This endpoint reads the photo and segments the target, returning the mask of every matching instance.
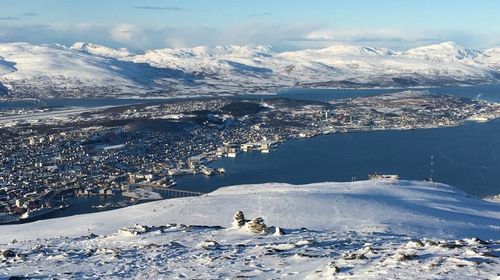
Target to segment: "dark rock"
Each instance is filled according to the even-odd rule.
[[[7,259],[8,258],[12,258],[16,256],[15,252],[11,249],[6,249],[8,250],[4,250],[2,253],[2,256]]]
[[[28,279],[22,276],[11,276],[7,279],[10,280],[17,280]]]
[[[479,243],[477,244],[486,245],[488,244],[488,242],[483,240],[479,238],[472,238],[473,241]]]
[[[246,224],[249,230],[254,233],[260,233],[264,232],[267,228],[266,224],[264,222],[263,218],[259,217],[252,219],[251,221]]]
[[[424,243],[419,239],[414,240],[414,242],[420,247],[424,247]]]
[[[245,225],[246,221],[244,215],[242,211],[237,211],[239,212],[236,212],[233,218],[234,220],[233,225],[236,226],[241,227]]]
[[[328,265],[328,266],[330,269],[334,274],[339,272],[340,271],[339,267],[336,266],[335,262],[330,262]]]
[[[351,260],[362,259],[366,259],[366,256],[364,254],[360,253],[346,253],[343,255],[343,259],[346,260]]]
[[[402,262],[411,260],[415,258],[416,256],[415,254],[411,254],[399,253],[401,254],[396,254],[395,256],[395,260]]]

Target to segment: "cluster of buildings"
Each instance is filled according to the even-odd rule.
[[[498,104],[446,95],[431,94],[427,92],[411,91],[382,95],[368,96],[349,99],[337,100],[330,102],[338,111],[349,113],[351,121],[351,129],[360,130],[414,129],[421,128],[430,128],[459,125],[466,120],[479,117],[488,119],[495,118],[499,115],[499,108]]]
[[[393,94],[343,99],[325,103],[274,98],[265,100],[217,98],[167,101],[162,103],[122,106],[51,119],[23,123],[0,128],[0,203],[0,222],[7,217],[19,218],[26,214],[46,211],[65,206],[63,197],[74,195],[114,195],[118,192],[133,193],[136,188],[169,188],[175,184],[174,176],[192,174],[216,175],[226,170],[209,168],[210,162],[220,157],[238,157],[239,153],[254,151],[268,153],[282,142],[292,138],[310,137],[322,134],[365,130],[410,129],[457,125],[471,118],[494,118],[500,116],[499,105],[475,100],[416,92],[404,92]]]

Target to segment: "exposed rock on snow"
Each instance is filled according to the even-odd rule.
[[[500,273],[500,204],[472,197],[452,187],[431,182],[379,181],[325,183],[296,186],[286,184],[247,185],[223,188],[202,197],[181,198],[141,204],[117,210],[22,224],[0,226],[0,251],[9,256],[0,262],[0,278],[19,276],[31,278],[495,279]],[[265,217],[266,220],[286,228],[286,235],[250,234],[246,227],[250,224],[257,230],[266,228],[263,218],[257,218],[247,222],[243,211],[254,217]],[[242,209],[234,215],[236,226],[230,227],[230,218],[237,209]],[[269,227],[267,233],[279,231],[279,228]],[[10,242],[14,236],[21,241],[14,243]]]
[[[280,228],[273,226],[268,227],[264,222],[264,220],[262,217],[258,217],[251,220],[246,220],[244,215],[242,211],[235,212],[233,219],[233,228],[244,228],[248,231],[257,234],[273,234],[278,236],[286,233]]]
[[[237,211],[239,212],[236,212],[233,218],[234,219],[233,224],[233,226],[237,227],[241,227],[245,225],[246,222],[248,222],[248,220],[245,220],[245,219],[244,215],[242,211]]]
[[[286,233],[279,227],[272,227],[270,228],[274,228],[274,235],[279,236],[283,235]]]
[[[16,256],[15,252],[11,249],[7,249],[7,250],[2,251],[2,255],[4,259],[12,258]]]
[[[18,253],[0,262],[0,278],[12,277],[81,279],[86,278],[138,278],[142,279],[175,278],[181,277],[191,279],[236,278],[277,279],[285,278],[298,279],[428,279],[434,278],[459,279],[494,279],[500,271],[499,252],[500,242],[474,242],[470,239],[444,240],[423,240],[424,246],[414,246],[410,238],[386,233],[320,232],[293,230],[287,236],[272,236],[248,235],[236,229],[224,229],[205,227],[191,227],[192,231],[185,231],[186,226],[170,226],[163,233],[149,232],[139,235],[124,236],[119,234],[96,236],[63,237],[25,241],[15,244],[0,244],[0,248]]]
[[[146,226],[142,226],[142,225],[137,224],[132,227],[120,229],[117,233],[135,235],[146,233],[152,230],[151,229],[151,228]]]
[[[246,225],[248,230],[254,233],[262,233],[266,231],[267,230],[267,226],[264,222],[263,218],[259,217],[258,217],[249,221]]]

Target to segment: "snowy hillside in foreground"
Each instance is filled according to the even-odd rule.
[[[309,279],[342,278],[371,279],[389,278],[456,279],[481,278],[492,279],[500,274],[500,204],[471,197],[456,189],[442,184],[404,181],[363,181],[352,183],[322,183],[299,186],[282,184],[248,185],[223,188],[204,196],[158,201],[111,211],[35,222],[30,224],[0,226],[0,249],[6,257],[0,264],[0,276],[13,276],[81,278],[85,277],[128,278],[233,278],[240,277]],[[280,227],[285,234],[252,234],[244,225],[241,229],[231,225],[233,214],[239,210],[243,211],[247,218],[263,217],[267,225]],[[11,244],[12,239],[19,241]]]
[[[18,240],[36,237],[51,237],[66,233],[73,235],[85,234],[89,231],[99,234],[108,234],[123,226],[128,226],[136,223],[157,224],[175,223],[229,226],[234,212],[240,210],[252,217],[261,215],[270,224],[286,228],[298,228],[305,227],[317,230],[375,232],[387,232],[421,237],[462,238],[460,237],[500,238],[500,205],[472,197],[450,186],[434,183],[400,181],[394,184],[389,181],[361,181],[352,183],[324,183],[305,185],[271,184],[259,185],[246,185],[222,188],[201,197],[159,201],[116,210],[111,212],[104,212],[26,224],[0,227],[0,242],[10,241],[12,234]]]
[[[0,83],[8,88],[11,97],[53,97],[124,96],[133,94],[152,97],[196,94],[269,93],[285,87],[393,87],[454,85],[496,82],[500,81],[500,53],[497,48],[481,51],[468,49],[451,42],[420,47],[405,51],[396,51],[380,48],[338,45],[322,49],[312,49],[281,53],[273,52],[270,46],[228,46],[183,48],[148,50],[143,53],[134,53],[124,49],[116,49],[89,43],[78,42],[69,47],[57,45],[37,45],[22,43],[0,44]]]

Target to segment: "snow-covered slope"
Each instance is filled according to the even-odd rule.
[[[72,96],[79,97],[91,95],[99,96],[117,93],[127,94],[133,92],[142,92],[154,88],[155,80],[158,76],[168,77],[170,73],[167,69],[163,70],[154,68],[146,64],[139,64],[115,59],[110,57],[98,56],[82,51],[77,51],[56,45],[37,45],[22,43],[13,43],[11,44],[0,44],[0,54],[6,61],[10,62],[15,71],[8,71],[0,76],[0,82],[7,86],[13,95],[36,97],[43,97]]]
[[[480,59],[482,62],[488,65],[497,69],[498,70],[500,70],[500,48],[492,48],[484,51],[483,55]]]
[[[459,61],[466,62],[472,62],[482,54],[480,51],[465,48],[453,42],[446,42],[438,44],[430,45],[411,49],[403,53],[404,56],[420,59],[427,60],[443,62],[455,62]]]
[[[271,58],[270,48],[261,46],[256,48],[235,46],[228,46],[226,47],[219,46],[215,47],[197,47],[193,48],[165,49],[152,50],[148,51],[143,55],[138,55],[132,58],[133,62],[139,62],[148,63],[156,67],[167,67],[180,69],[191,72],[196,72],[208,74],[213,74],[233,70],[245,70],[244,67],[240,69],[235,64],[237,63],[258,68],[258,65],[264,66],[267,58]],[[259,70],[257,69],[249,69],[252,70]]]
[[[90,43],[86,42],[75,42],[70,48],[70,49],[85,52],[96,55],[101,56],[117,58],[122,58],[133,55],[126,48],[116,49],[115,49],[104,46]]]
[[[0,75],[0,83],[6,84],[12,97],[33,97],[41,92],[43,96],[84,96],[120,95],[133,93],[148,96],[167,96],[201,94],[272,92],[279,88],[296,86],[313,87],[378,87],[451,85],[496,82],[500,81],[500,52],[494,48],[483,52],[466,48],[450,42],[421,47],[402,52],[363,46],[337,45],[322,49],[310,49],[290,52],[276,53],[268,46],[223,46],[148,50],[143,53],[133,53],[125,49],[116,49],[89,43],[78,42],[70,47],[55,45],[35,45],[22,43],[0,44]]]
[[[0,76],[5,75],[9,73],[14,72],[16,69],[12,67],[11,63],[5,61],[3,57],[0,57]]]
[[[467,50],[452,43],[445,43],[410,50],[406,52],[396,52],[384,49],[346,46],[335,46],[318,50],[309,50],[283,53],[278,56],[287,58],[295,62],[295,68],[313,63],[330,67],[331,71],[317,71],[321,78],[321,82],[311,78],[312,75],[301,76],[302,69],[293,70],[298,79],[304,83],[321,84],[327,85],[330,80],[334,86],[336,81],[349,81],[362,84],[381,86],[401,86],[408,85],[445,84],[457,82],[480,81],[491,81],[495,79],[496,73],[483,65],[474,61],[478,51]]]
[[[12,68],[12,63],[8,63],[10,62],[4,60],[4,58],[0,56],[0,77],[9,73],[16,71],[16,70],[13,66]],[[8,93],[8,89],[3,85],[1,81],[0,82],[0,97],[1,95],[5,95]]]
[[[14,237],[19,240],[41,237],[52,237],[62,235],[80,235],[90,231],[100,234],[109,234],[119,228],[137,223],[160,225],[173,222],[178,223],[229,226],[234,212],[240,209],[250,216],[263,216],[271,224],[286,228],[298,228],[305,227],[316,230],[374,232],[388,232],[418,237],[431,237],[452,238],[475,237],[500,239],[500,205],[472,197],[450,186],[434,183],[403,181],[396,182],[386,181],[361,181],[353,183],[326,183],[296,186],[283,184],[247,185],[223,188],[201,197],[159,201],[111,211],[18,225],[0,227],[0,242],[7,242]]]
[[[8,74],[3,78],[20,79],[29,79],[33,77],[48,76],[60,76],[65,78],[76,77],[84,81],[113,81],[120,82],[120,76],[114,70],[108,60],[98,58],[80,53],[70,52],[62,47],[41,45],[41,46],[19,43],[13,44],[5,44],[1,45],[0,52],[6,60],[14,62],[17,71]]]
[[[40,278],[168,278],[210,279],[214,278],[301,279],[385,279],[389,278],[406,279],[468,279],[473,278],[492,279],[500,274],[500,204],[471,197],[452,187],[435,183],[400,181],[366,181],[351,183],[324,183],[299,186],[282,184],[247,185],[223,188],[204,196],[159,201],[111,211],[35,222],[29,224],[0,226],[0,250],[4,256],[0,266],[0,277],[21,276]],[[242,210],[247,218],[263,217],[267,225],[278,226],[283,230],[273,230],[274,234],[254,234],[245,226],[231,225],[233,213]]]
[[[21,43],[5,44],[0,45],[0,54],[7,60],[13,62],[16,70],[0,77],[0,81],[12,88],[19,87],[29,90],[41,92],[67,90],[77,90],[83,86],[91,88],[108,87],[106,86],[117,88],[137,87],[138,85],[129,80],[121,73],[121,69],[116,68],[107,58],[100,58],[89,55],[69,51],[61,47],[40,45],[41,46]]]

